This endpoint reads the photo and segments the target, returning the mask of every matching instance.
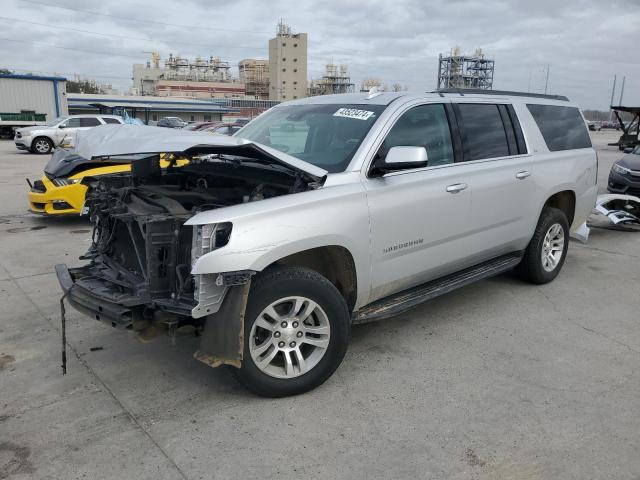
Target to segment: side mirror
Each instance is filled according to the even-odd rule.
[[[67,127],[63,124],[61,124],[57,127],[60,129],[63,129]]]
[[[386,173],[395,171],[419,168],[427,166],[428,162],[428,156],[425,147],[409,146],[397,146],[391,148],[384,159],[377,163],[372,170],[373,176],[380,176]]]
[[[623,150],[624,155],[625,154],[628,154],[633,152],[634,148],[632,147],[628,147]]]

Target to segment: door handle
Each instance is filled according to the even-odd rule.
[[[530,176],[532,174],[528,171],[521,171],[516,174],[516,178],[522,180]]]
[[[466,183],[460,183],[456,184],[450,185],[446,187],[446,191],[450,193],[457,193],[469,187]]]

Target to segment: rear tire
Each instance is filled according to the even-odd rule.
[[[253,393],[269,397],[281,397],[303,393],[320,385],[330,377],[340,364],[346,352],[350,334],[351,320],[346,302],[336,287],[320,274],[307,268],[291,267],[276,267],[257,275],[252,282],[246,310],[244,333],[244,349],[242,366],[237,372],[240,382]]]
[[[53,142],[49,139],[45,137],[36,137],[32,142],[31,148],[31,152],[37,154],[47,154],[51,152],[53,148]]]
[[[515,270],[523,280],[536,284],[543,284],[551,282],[559,273],[565,260],[569,242],[569,227],[567,217],[563,211],[553,207],[545,207],[542,212],[532,238],[526,250],[523,259]]]

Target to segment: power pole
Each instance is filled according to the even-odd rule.
[[[624,89],[625,84],[626,76],[623,76],[623,79],[621,87],[619,102],[619,105],[622,105],[622,101],[623,97]]]
[[[544,90],[545,95],[547,94],[549,79],[549,74],[550,66],[548,63],[547,68],[546,75],[545,88],[545,92]]]
[[[613,113],[613,109],[611,108],[613,105],[615,91],[617,78],[617,75],[614,75],[613,87],[612,90],[610,104],[610,108],[609,123],[613,122],[612,121]]]

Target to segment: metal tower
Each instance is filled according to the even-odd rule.
[[[481,49],[476,49],[472,55],[460,55],[460,47],[455,47],[448,56],[439,55],[438,82],[437,89],[454,88],[461,88],[492,89],[494,70],[494,60],[486,59]]]

